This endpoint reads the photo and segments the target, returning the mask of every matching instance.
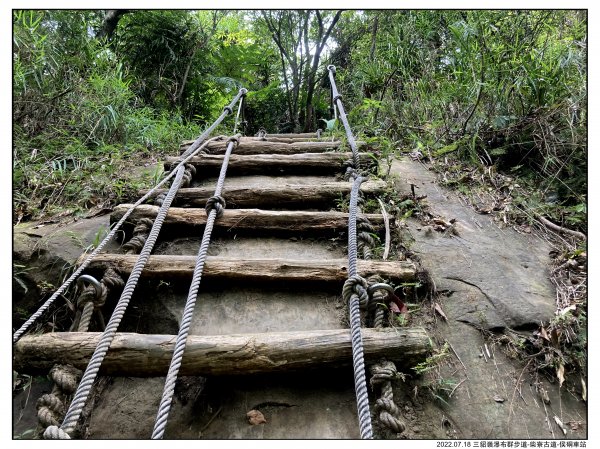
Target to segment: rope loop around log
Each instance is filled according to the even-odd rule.
[[[224,198],[220,195],[216,195],[210,197],[207,201],[205,209],[208,216],[213,209],[215,209],[217,218],[220,218],[223,214],[226,207],[226,202]]]
[[[336,69],[335,65],[328,65],[327,68],[328,70],[333,72],[334,74],[336,73]]]
[[[333,101],[336,102],[339,100],[341,100],[343,98],[341,94],[338,93],[337,95],[333,97]]]
[[[231,136],[227,141],[227,143],[232,142],[234,143],[234,149],[238,147],[240,142],[240,137],[241,137],[238,133],[237,135]]]
[[[228,114],[232,114],[233,112],[231,107],[227,106],[226,106],[223,108],[223,112],[227,112]]]

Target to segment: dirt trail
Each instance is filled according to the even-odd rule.
[[[413,239],[411,247],[431,276],[440,295],[440,304],[449,321],[438,320],[436,335],[439,341],[448,341],[453,361],[441,370],[439,379],[450,380],[456,388],[449,402],[438,407],[452,424],[458,438],[493,439],[517,438],[522,439],[587,438],[587,408],[577,388],[565,383],[562,388],[543,379],[539,384],[529,375],[526,362],[508,358],[499,347],[485,340],[479,329],[501,331],[507,328],[520,330],[525,337],[542,322],[552,318],[555,306],[555,290],[549,280],[550,245],[532,234],[520,234],[510,228],[500,229],[490,216],[477,214],[471,207],[462,203],[457,195],[436,183],[435,174],[420,163],[407,160],[395,160],[391,170],[397,190],[407,194],[411,191],[410,182],[417,187],[417,195],[427,195],[426,202],[433,213],[450,220],[455,219],[455,232],[440,233],[420,224],[417,220],[407,220],[408,228]],[[540,387],[547,391],[550,400],[548,405],[540,397]],[[556,416],[565,424],[566,436],[555,420]],[[485,344],[490,353],[489,359]]]

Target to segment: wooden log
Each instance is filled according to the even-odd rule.
[[[244,259],[207,256],[203,272],[203,279],[216,279],[234,281],[290,282],[294,281],[315,282],[335,282],[341,284],[348,278],[347,259]],[[196,255],[151,255],[141,276],[145,278],[156,277],[157,279],[170,278],[191,279],[196,260]],[[416,276],[416,268],[414,264],[406,261],[383,261],[359,260],[357,266],[358,273],[365,278],[377,274],[393,283],[413,281]],[[114,254],[105,253],[97,255],[89,265],[90,269],[100,268],[108,263],[124,276],[128,276],[137,260],[138,255]],[[84,255],[79,262],[83,261]]]
[[[311,205],[330,204],[341,196],[349,194],[351,190],[352,182],[323,182],[319,184],[292,184],[232,187],[228,187],[226,180],[222,195],[226,200],[228,207],[235,208],[270,206]],[[204,207],[208,198],[214,194],[214,187],[181,188],[175,198],[175,203],[193,206]],[[385,190],[387,184],[383,181],[366,181],[361,186],[361,191],[366,194],[378,194]],[[166,193],[168,189],[158,189],[155,194]],[[148,190],[140,190],[140,196],[145,195]]]
[[[351,338],[349,329],[324,330],[207,336],[192,335],[188,337],[179,375],[201,376],[216,375],[243,375],[257,373],[291,371],[314,368],[352,366]],[[80,369],[85,369],[101,337],[101,333],[66,332],[24,336],[13,347],[13,369],[20,373],[46,373],[56,363],[71,364]],[[100,368],[100,374],[141,377],[166,376],[177,336],[128,333],[117,333]],[[408,368],[424,360],[429,349],[429,338],[423,328],[395,328],[373,329],[366,328],[361,330],[366,362],[374,362],[384,357]]]
[[[291,233],[312,231],[318,232],[346,230],[348,225],[348,213],[329,211],[318,211],[314,212],[302,211],[277,211],[254,209],[225,209],[223,216],[215,221],[215,227],[224,228],[230,230],[248,230],[283,231]],[[201,208],[181,208],[171,207],[168,212],[163,226],[166,232],[170,226],[178,226],[178,229],[187,227],[195,230],[205,225],[207,216],[205,210]],[[154,219],[157,215],[159,207],[151,205],[139,205],[131,214],[129,220],[134,222],[142,218]],[[114,208],[110,218],[111,223],[117,223],[132,205],[128,204],[121,204]],[[363,214],[375,227],[383,226],[383,217],[379,214]]]
[[[314,138],[318,137],[316,132],[311,132],[313,133],[275,133],[273,134],[267,133],[267,137],[274,137],[293,138]]]
[[[340,147],[340,141],[328,142],[316,141],[284,143],[268,141],[248,140],[242,140],[238,146],[234,149],[233,153],[242,155],[265,154],[265,153],[276,154],[308,153],[333,151]],[[206,148],[206,153],[221,154],[225,153],[227,146],[227,140],[215,141],[208,144]],[[181,146],[179,151],[183,152],[189,147]],[[358,147],[364,146],[365,142],[357,142]]]
[[[319,139],[316,137],[298,137],[294,138],[284,137],[275,137],[269,136],[265,137],[245,136],[241,137],[241,141],[263,141],[284,143],[305,142],[328,141],[332,141],[332,138],[326,139]],[[196,140],[184,140],[179,146],[188,148]]]
[[[272,173],[296,171],[305,172],[309,174],[343,173],[344,162],[352,159],[352,152],[329,152],[326,153],[267,154],[245,155],[232,154],[229,159],[228,174],[235,173]],[[193,165],[202,173],[208,172],[213,173],[218,172],[221,168],[224,155],[200,155],[191,159],[189,163]],[[179,157],[167,157],[164,166],[166,170],[170,170],[172,166],[178,163]],[[361,160],[373,160],[372,156],[367,153],[360,153]]]

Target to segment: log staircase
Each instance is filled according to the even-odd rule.
[[[193,330],[188,340],[180,374],[184,376],[228,376],[269,375],[274,372],[305,372],[308,377],[318,378],[331,367],[343,381],[352,383],[352,358],[347,306],[341,300],[342,285],[348,276],[345,250],[348,214],[334,209],[350,194],[351,182],[343,180],[344,163],[352,154],[340,150],[340,143],[317,138],[315,133],[300,134],[274,134],[263,137],[242,137],[230,160],[223,193],[228,207],[216,222],[212,245],[216,248],[208,257],[204,268]],[[226,145],[224,141],[209,144],[206,155],[194,157],[190,162],[197,170],[191,186],[180,189],[164,223],[159,242],[160,254],[151,255],[140,281],[152,286],[135,294],[134,301],[151,319],[140,326],[145,314],[137,315],[138,326],[132,318],[122,326],[102,364],[100,374],[114,376],[154,377],[166,375],[176,336],[156,331],[157,310],[181,311],[182,298],[162,302],[159,284],[188,287],[192,276],[197,248],[187,252],[178,242],[193,242],[201,236],[206,219],[205,202],[213,194],[215,177],[221,166]],[[46,372],[57,362],[68,363],[84,370],[99,339],[100,332],[67,332],[24,336],[14,347],[15,369],[20,372]],[[362,329],[366,365],[384,357],[407,369],[426,358],[429,337],[422,328],[388,327],[381,329]],[[405,261],[360,260],[358,273],[365,278],[376,274],[390,283],[414,282],[417,269],[413,263]],[[98,276],[109,263],[126,280],[138,256],[116,251],[98,255],[87,269]],[[144,218],[155,219],[158,206],[142,205],[128,218],[132,225]],[[385,181],[371,179],[361,186],[362,195],[375,197],[386,189]],[[246,290],[255,292],[263,289],[277,292],[277,301],[270,296],[243,304]],[[218,297],[233,289],[239,300],[231,316],[220,309],[236,299]],[[380,214],[365,214],[382,238],[384,220]],[[131,205],[116,206],[111,216],[111,222],[118,221]],[[224,433],[203,434],[215,438],[245,437],[243,433]],[[330,438],[331,433],[321,433],[318,425],[314,433],[307,432],[306,438]],[[303,292],[316,292],[313,303],[298,299]],[[167,157],[164,164],[167,171],[175,164],[176,157]],[[281,433],[267,434],[262,437],[279,438]],[[178,438],[169,428],[166,438]],[[323,302],[324,297],[334,305],[326,308]],[[348,408],[356,415],[356,405],[348,404]],[[211,325],[211,314],[221,311]],[[356,432],[348,432],[346,437],[357,437]],[[183,142],[182,152],[191,144]],[[210,298],[205,299],[205,284]],[[235,332],[237,322],[243,325]],[[319,328],[319,315],[324,324]]]

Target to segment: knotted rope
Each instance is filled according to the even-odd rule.
[[[91,285],[85,288],[80,295],[77,301],[78,312],[73,323],[72,329],[77,329],[78,332],[88,332],[93,312],[95,311],[100,314],[100,310],[105,304],[109,291],[116,288],[121,288],[126,284],[119,274],[113,268],[109,267],[105,271],[103,277],[99,283],[94,280],[96,285]],[[103,318],[99,315],[101,322],[101,327],[104,326]]]
[[[406,428],[405,423],[399,418],[400,412],[398,407],[393,400],[393,391],[391,381],[397,378],[398,374],[395,364],[391,361],[383,359],[378,363],[371,365],[370,369],[372,376],[370,380],[371,387],[375,390],[378,386],[381,392],[381,396],[376,402],[374,408],[375,414],[378,414],[379,421],[396,433],[402,433]]]
[[[117,329],[123,317],[143,269],[147,262],[155,243],[171,203],[182,181],[184,170],[182,165],[177,170],[175,180],[168,193],[163,204],[160,208],[147,240],[132,270],[119,300],[105,330],[102,335],[98,344],[84,373],[83,377],[63,422],[60,427],[54,425],[47,428],[43,437],[49,439],[57,438],[61,439],[68,438],[75,428],[86,402],[94,381],[106,354],[116,334]]]
[[[128,242],[123,245],[123,249],[125,250],[126,254],[136,254],[140,252],[144,245],[146,241],[151,228],[152,228],[153,222],[150,218],[141,218],[137,223],[133,231],[133,236]]]
[[[360,161],[356,143],[348,122],[346,114],[334,79],[335,67],[331,64],[328,68],[332,92],[332,100],[339,110],[339,116],[345,128],[347,139],[352,151],[352,160],[348,162],[345,178],[353,181],[350,197],[348,228],[348,278],[344,285],[342,294],[349,307],[355,389],[356,393],[360,434],[362,439],[372,439],[373,435],[364,362],[364,354],[361,330],[361,308],[366,310],[368,303],[367,282],[357,274],[357,258],[358,254],[357,233],[357,221],[360,186],[365,179],[360,174]],[[365,243],[371,235],[361,237],[361,248],[364,253]]]
[[[162,439],[166,428],[178,374],[180,369],[197,297],[215,219],[221,216],[226,205],[223,197],[221,196],[230,156],[233,150],[239,143],[239,135],[230,138],[222,164],[214,195],[208,199],[206,206],[207,219],[201,244],[196,261],[191,284],[186,302],[171,361],[165,383],[151,439]]]
[[[369,312],[373,317],[373,328],[381,328],[384,326],[384,322],[386,306],[385,302],[387,295],[379,289],[374,291],[369,302]],[[378,275],[374,275],[367,279],[369,286],[380,283],[382,282],[382,278]]]
[[[367,282],[357,274],[357,239],[356,226],[357,204],[359,188],[364,179],[359,176],[354,181],[351,192],[350,199],[348,233],[348,272],[349,276],[344,285],[342,293],[345,301],[349,304],[351,335],[355,388],[357,400],[360,434],[362,439],[369,439],[373,438],[365,371],[362,336],[361,331],[361,318],[360,309],[368,306]]]
[[[357,229],[358,251],[362,253],[363,259],[367,260],[371,259],[372,255],[371,248],[375,245],[375,241],[372,234],[376,232],[375,228],[365,216],[361,216],[357,218]]]
[[[38,419],[41,425],[45,428],[49,426],[57,426],[64,414],[65,410],[65,403],[70,395],[76,390],[78,380],[81,376],[81,371],[69,365],[62,365],[56,364],[50,371],[50,376],[54,383],[51,393],[45,394],[38,399],[36,404]]]
[[[187,162],[206,146],[212,139],[204,143],[202,143],[221,122],[228,114],[226,110],[220,116],[207,130],[206,129],[184,153],[181,160],[174,169],[168,175],[127,210],[123,216],[104,239],[96,248],[59,288],[13,335],[13,343],[17,342],[21,337],[29,328],[56,300],[87,267],[93,259],[115,235],[136,207],[142,204],[148,199],[152,197],[157,190],[178,173],[179,168]],[[241,89],[230,104],[229,111],[232,108],[241,96],[247,93],[247,89]]]

